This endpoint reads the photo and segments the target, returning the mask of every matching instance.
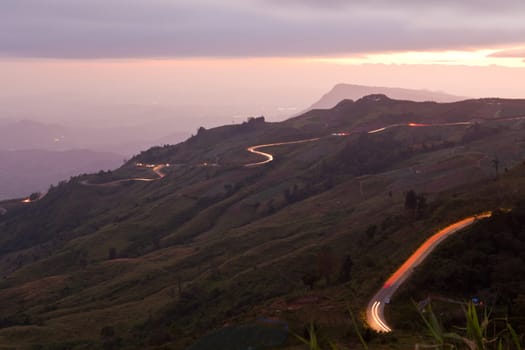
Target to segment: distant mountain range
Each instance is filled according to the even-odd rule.
[[[96,127],[83,127],[41,122],[32,120],[0,120],[0,150],[20,150],[37,149],[62,151],[74,149],[88,149],[100,152],[113,152],[128,157],[145,148],[166,143],[174,144],[183,140],[190,135],[185,132],[171,131],[169,127],[164,127],[164,133],[151,129],[151,125],[122,126],[118,127],[101,125]]]
[[[14,198],[26,196],[33,192],[48,190],[49,186],[63,180],[68,180],[70,176],[78,175],[82,173],[113,169],[122,164],[123,157],[114,153],[100,152],[85,150],[55,151],[39,150],[22,150],[18,151],[0,151],[0,199]]]
[[[431,101],[438,102],[454,102],[468,99],[465,97],[452,95],[442,92],[426,90],[409,89],[389,87],[381,87],[347,84],[337,84],[318,101],[311,106],[308,110],[315,109],[328,109],[333,107],[343,100],[347,99],[356,100],[368,95],[375,94],[384,94],[393,99],[402,100],[407,100],[419,102]]]
[[[10,198],[25,196],[32,192],[47,190],[50,185],[78,174],[96,172],[102,169],[106,170],[115,168],[122,164],[123,158],[128,158],[142,149],[163,144],[180,142],[188,136],[183,133],[173,133],[169,136],[159,137],[145,127],[137,126],[110,127],[105,126],[85,128],[61,125],[56,123],[46,123],[30,120],[0,120],[0,200]],[[166,133],[171,132],[166,128]]]

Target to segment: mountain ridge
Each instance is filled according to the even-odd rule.
[[[360,101],[343,102],[330,110],[315,110],[281,123],[268,123],[262,118],[251,118],[244,123],[201,130],[183,143],[147,149],[115,171],[77,176],[51,189],[42,200],[27,204],[0,203],[8,212],[0,218],[0,304],[4,311],[0,333],[0,345],[16,344],[19,349],[37,344],[65,344],[69,341],[94,350],[114,340],[131,349],[187,348],[196,338],[227,323],[243,324],[259,317],[280,318],[294,331],[309,323],[308,308],[315,309],[321,325],[328,325],[346,342],[358,342],[347,333],[345,295],[352,289],[351,308],[361,311],[385,278],[429,235],[445,224],[484,210],[511,206],[525,195],[523,120],[516,118],[525,116],[525,100],[474,100],[445,104],[400,101],[375,95]],[[265,159],[248,151],[253,146],[316,138],[310,142],[275,145],[261,150],[272,155],[272,161],[260,166],[244,167]],[[410,189],[425,197],[425,207],[410,211],[405,206],[405,195]],[[303,297],[321,302],[300,304],[292,301]],[[150,170],[163,163],[161,179]],[[351,272],[343,270],[348,256],[352,260]],[[115,181],[133,178],[156,179],[152,181]],[[438,123],[472,121],[459,126]],[[498,157],[499,173],[495,174],[494,157]],[[29,343],[27,333],[35,336]],[[114,182],[112,186],[95,185]]]
[[[469,97],[457,96],[438,91],[412,89],[393,87],[370,86],[353,84],[339,83],[334,86],[330,91],[325,94],[316,102],[310,106],[307,110],[318,109],[326,109],[334,107],[337,103],[344,99],[357,100],[365,96],[375,94],[383,94],[389,96],[393,99],[404,100],[408,100],[416,102],[424,102],[428,101],[443,102],[455,102],[468,99]]]

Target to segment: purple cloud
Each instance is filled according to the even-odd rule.
[[[26,57],[81,58],[201,57],[316,56],[399,50],[447,49],[521,42],[525,37],[525,23],[522,19],[523,1],[511,0],[496,3],[483,0],[458,1],[372,0],[366,2],[299,0],[181,0],[174,1],[153,0],[4,0],[0,6],[0,56]],[[472,14],[464,15],[470,9]]]

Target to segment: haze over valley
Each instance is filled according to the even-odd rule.
[[[181,142],[196,132],[199,127],[210,127],[226,124],[233,124],[248,120],[250,106],[206,106],[114,105],[92,105],[88,102],[77,101],[74,105],[59,101],[19,98],[6,100],[0,107],[0,113],[10,118],[0,119],[0,150],[6,151],[1,154],[10,161],[0,161],[0,171],[3,181],[0,199],[21,197],[37,191],[44,191],[51,185],[84,172],[115,169],[125,160],[145,149],[155,146]],[[338,84],[309,108],[329,108],[346,98],[356,100],[371,93],[385,93],[397,98],[424,101],[459,101],[462,97],[424,90],[407,89]],[[298,113],[299,108],[303,110],[312,102],[304,100],[299,107],[281,107],[277,105],[260,107],[254,106],[253,109],[262,113],[268,121],[282,121]],[[28,172],[27,165],[34,164],[37,154],[52,157],[54,161],[42,161],[33,170],[40,172]],[[77,158],[68,156],[72,154],[63,151],[74,151]]]

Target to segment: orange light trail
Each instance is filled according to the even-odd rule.
[[[476,220],[482,218],[490,217],[493,214],[490,212],[486,212],[478,215],[469,217],[446,227],[439,231],[424,242],[401,266],[397,271],[393,273],[389,279],[384,283],[384,288],[389,288],[399,280],[411,269],[419,264],[433,249],[439,242],[448,236],[472,224]]]
[[[461,220],[442,229],[428,239],[403,263],[399,269],[394,272],[379,291],[373,296],[368,305],[366,312],[366,317],[368,325],[373,329],[379,332],[391,332],[392,330],[387,324],[384,318],[384,311],[385,305],[389,303],[392,296],[401,285],[409,276],[413,272],[413,268],[421,263],[432,251],[438,244],[449,236],[463,229],[476,222],[478,219],[490,217],[493,213],[488,211]]]
[[[470,217],[448,226],[438,232],[432,236],[419,247],[401,266],[397,271],[393,273],[389,279],[384,283],[384,288],[387,288],[394,284],[405,273],[411,268],[418,264],[418,260],[438,241],[447,235],[452,231],[455,231],[459,228],[470,224],[474,221],[474,217]]]

